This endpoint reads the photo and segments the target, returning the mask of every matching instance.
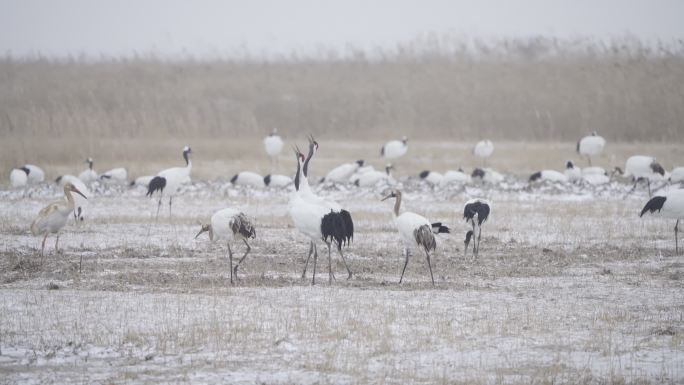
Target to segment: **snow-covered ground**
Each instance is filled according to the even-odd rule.
[[[439,236],[434,263],[436,286],[431,286],[424,255],[414,250],[403,285],[397,283],[402,265],[401,246],[391,221],[391,202],[379,202],[389,186],[361,190],[352,186],[318,186],[320,194],[336,199],[353,213],[356,230],[354,241],[345,254],[355,276],[347,281],[341,261],[332,253],[337,280],[328,286],[326,251],[320,246],[316,286],[311,287],[311,265],[305,281],[300,278],[308,247],[287,216],[288,191],[236,189],[223,182],[195,182],[175,198],[171,218],[165,201],[155,223],[156,199],[145,198],[143,189],[95,188],[82,225],[70,222],[59,241],[64,253],[54,255],[54,238],[49,237],[42,265],[39,255],[41,239],[31,236],[27,228],[41,207],[61,195],[57,187],[44,186],[25,191],[0,191],[0,383],[568,383],[684,383],[684,257],[674,255],[673,221],[637,216],[647,197],[644,190],[623,199],[631,186],[615,182],[601,187],[547,184],[533,187],[512,178],[499,186],[474,185],[433,188],[416,180],[403,180],[404,208],[446,223],[453,233]],[[216,209],[237,206],[256,221],[257,231],[251,253],[240,268],[240,280],[231,287],[225,245],[211,244],[205,236],[195,240],[199,220],[206,221]],[[490,199],[494,210],[484,227],[480,257],[463,256],[463,238],[468,228],[462,218],[462,203],[474,196]],[[240,257],[245,246],[236,244],[233,251]]]

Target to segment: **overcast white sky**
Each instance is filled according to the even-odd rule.
[[[173,55],[185,51],[196,56],[225,55],[247,49],[252,53],[274,55],[296,50],[303,53],[313,52],[319,47],[343,48],[348,44],[365,48],[394,46],[398,42],[410,40],[421,34],[432,33],[486,38],[504,36],[552,35],[562,37],[581,35],[603,38],[629,33],[645,40],[684,38],[684,0],[427,0],[237,0],[109,0],[0,0],[0,52],[20,56],[39,52],[44,55],[59,56],[83,52],[89,55],[128,55],[134,51]]]

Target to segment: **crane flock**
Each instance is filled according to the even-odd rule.
[[[309,261],[313,255],[313,270],[311,283],[315,285],[318,256],[318,245],[322,244],[328,247],[328,280],[330,284],[335,278],[332,262],[332,248],[335,247],[347,271],[347,279],[351,279],[353,274],[343,252],[343,247],[350,247],[354,237],[354,222],[350,212],[337,202],[314,192],[309,183],[309,170],[320,145],[311,135],[306,156],[294,145],[296,168],[292,176],[271,173],[264,177],[253,171],[241,171],[230,179],[231,184],[253,188],[277,187],[291,190],[287,210],[296,230],[308,239],[309,247],[302,274],[305,280]],[[575,183],[594,186],[610,183],[617,178],[632,180],[632,193],[642,181],[647,185],[650,198],[638,216],[649,214],[675,220],[675,253],[679,253],[678,240],[679,222],[684,219],[684,189],[671,188],[660,194],[652,195],[651,182],[670,184],[684,183],[684,167],[676,167],[669,173],[651,156],[635,155],[628,158],[623,169],[617,166],[610,172],[592,164],[591,158],[602,154],[606,141],[595,132],[578,141],[576,151],[581,156],[586,156],[589,166],[584,168],[577,167],[573,161],[567,161],[563,171],[546,169],[533,173],[529,178],[530,186],[542,183]],[[389,193],[382,200],[395,199],[391,213],[393,221],[403,245],[405,259],[399,280],[401,284],[413,249],[417,248],[425,253],[432,284],[435,284],[431,255],[437,248],[437,234],[450,233],[450,229],[440,222],[431,223],[426,217],[407,211],[401,211],[402,195],[392,174],[393,165],[389,162],[383,171],[376,170],[361,159],[334,167],[318,182],[328,184],[348,184],[362,187],[379,186],[390,187]],[[78,222],[83,222],[90,190],[88,186],[97,182],[127,184],[128,171],[122,167],[112,169],[99,175],[93,168],[94,160],[89,157],[85,163],[89,166],[77,176],[66,174],[57,178],[55,182],[63,188],[64,199],[50,204],[40,211],[30,227],[32,234],[43,237],[40,255],[44,257],[45,243],[49,234],[57,234],[54,251],[58,253],[59,234],[72,214]],[[207,231],[211,242],[226,242],[230,266],[230,282],[237,280],[238,269],[251,250],[248,240],[256,238],[255,222],[237,208],[225,208],[215,212],[208,223],[203,223],[195,238]],[[473,155],[482,159],[482,166],[467,174],[461,168],[442,173],[426,169],[416,177],[433,187],[476,182],[487,184],[501,183],[506,177],[493,169],[485,167],[487,159],[493,155],[494,145],[489,139],[477,143],[473,149]],[[182,186],[191,182],[192,163],[190,146],[184,146],[182,153],[186,166],[165,169],[153,176],[141,176],[130,182],[130,186],[142,186],[147,189],[146,197],[159,196],[155,218],[158,218],[163,197],[169,197],[169,216],[172,212],[172,200],[181,190]],[[473,257],[478,258],[483,224],[490,218],[491,202],[475,196],[463,205],[463,217],[470,228],[466,232],[463,251],[466,257],[471,241]],[[41,183],[45,177],[43,170],[34,165],[27,164],[10,170],[10,184],[11,188],[26,188],[30,185]],[[408,149],[408,137],[386,143],[381,150],[381,155],[387,162],[396,160],[406,154]],[[275,129],[264,141],[264,146],[274,171],[277,166],[283,142]],[[247,250],[234,267],[231,243],[242,240]]]

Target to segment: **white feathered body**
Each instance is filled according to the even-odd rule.
[[[248,171],[242,171],[235,176],[231,181],[234,185],[243,186],[247,186],[261,188],[265,187],[263,176],[260,175],[254,172]]]
[[[265,150],[269,157],[277,157],[281,153],[283,146],[283,141],[279,135],[269,135],[263,140]]]
[[[165,178],[166,182],[163,192],[166,196],[173,196],[177,194],[181,186],[185,184],[191,183],[192,162],[190,161],[186,167],[175,167],[163,170],[157,174],[157,176]],[[148,181],[148,186],[150,181]]]
[[[483,140],[478,142],[475,146],[473,150],[473,154],[478,157],[482,158],[486,158],[491,156],[494,150],[494,146],[492,142],[489,140]]]
[[[21,169],[16,169],[16,168],[11,170],[10,175],[10,183],[11,187],[16,188],[23,187],[27,185],[28,181],[28,177],[25,171]]]
[[[285,175],[273,174],[272,174],[267,177],[269,177],[269,181],[268,186],[273,187],[286,187],[292,184],[294,180],[290,177]],[[264,184],[265,182],[265,177],[264,179]]]
[[[93,170],[89,168],[80,173],[78,177],[80,180],[87,184],[95,182],[98,178],[98,174]]]
[[[387,159],[394,159],[399,158],[406,154],[408,146],[404,141],[397,140],[393,140],[386,143],[383,148],[383,156]]]
[[[413,246],[417,246],[415,235],[415,230],[424,225],[426,225],[431,228],[430,222],[424,217],[411,212],[405,212],[396,217],[393,213],[394,218],[394,222],[406,247],[409,248]]]
[[[443,176],[441,183],[442,185],[453,184],[451,183],[462,184],[466,184],[471,182],[472,180],[471,176],[461,171],[447,171]]]
[[[656,161],[654,157],[639,155],[635,155],[627,159],[625,166],[625,170],[624,176],[632,176],[635,178],[646,178],[652,181],[656,181],[664,179],[662,175],[655,173],[651,167]]]
[[[236,221],[240,221],[240,216],[243,215],[240,211],[232,208],[226,208],[218,211],[211,216],[211,229],[212,233],[211,238],[212,242],[221,241],[226,241],[231,242],[235,240],[246,239],[242,234],[233,232],[233,227]]]
[[[673,183],[677,183],[684,182],[684,167],[675,167],[671,172],[669,177],[669,181]]]
[[[101,180],[108,184],[123,184],[127,183],[127,178],[128,176],[126,168],[115,168],[101,174],[100,177]]]
[[[344,183],[348,182],[351,177],[360,167],[358,163],[354,162],[340,165],[329,171],[325,178],[325,182]]]
[[[580,155],[595,156],[600,155],[605,147],[606,142],[604,138],[600,136],[596,135],[590,135],[582,138],[578,143],[577,147],[577,151]]]
[[[28,164],[27,163],[24,167],[28,169],[29,169],[28,179],[28,183],[36,183],[43,182],[45,178],[45,176],[44,171],[39,167],[34,165]]]

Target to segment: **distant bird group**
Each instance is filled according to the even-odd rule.
[[[249,171],[238,172],[230,180],[232,185],[254,188],[272,187],[283,188],[293,187],[288,204],[288,213],[296,229],[308,239],[309,247],[302,274],[304,280],[312,255],[313,269],[311,283],[315,285],[318,257],[318,245],[322,242],[328,249],[328,281],[335,279],[332,263],[332,249],[334,245],[347,272],[347,280],[353,275],[343,251],[354,239],[354,223],[351,212],[338,203],[315,193],[309,183],[309,169],[320,146],[313,136],[309,136],[308,153],[306,157],[295,145],[296,169],[293,177],[272,173],[265,176]],[[341,164],[328,172],[318,183],[349,183],[360,187],[389,186],[391,191],[381,200],[394,199],[392,218],[403,244],[404,262],[399,280],[401,284],[413,248],[417,248],[425,253],[432,283],[435,284],[431,256],[437,247],[436,234],[450,233],[450,229],[440,222],[430,222],[427,218],[409,211],[402,211],[402,192],[392,174],[392,162],[407,154],[408,138],[386,142],[381,149],[380,154],[388,163],[384,170],[376,170],[361,160]],[[615,178],[631,178],[633,185],[630,194],[641,183],[645,183],[652,196],[651,182],[684,183],[684,167],[676,167],[668,174],[653,156],[635,155],[628,158],[623,169],[617,166],[609,172],[599,166],[592,166],[592,157],[600,156],[605,146],[605,140],[594,132],[578,141],[576,151],[580,156],[587,157],[588,167],[580,168],[569,160],[562,171],[547,169],[533,173],[529,178],[530,185],[541,183],[575,183],[591,185],[608,184]],[[77,176],[66,174],[59,177],[54,181],[63,188],[64,198],[43,208],[31,225],[31,232],[37,236],[43,236],[40,253],[43,257],[48,234],[57,234],[54,251],[58,252],[59,235],[71,215],[80,223],[84,218],[90,193],[88,186],[94,183],[117,184],[127,183],[128,172],[124,167],[115,168],[98,175],[94,168],[94,160],[90,157],[84,162],[89,166]],[[237,208],[225,208],[212,215],[209,223],[203,223],[195,238],[207,231],[212,242],[227,242],[231,284],[237,279],[238,269],[252,249],[247,241],[256,237],[255,223]],[[417,176],[433,187],[468,183],[498,184],[505,180],[503,175],[486,166],[486,160],[493,155],[494,145],[490,140],[482,140],[473,147],[473,155],[482,159],[482,167],[477,167],[469,174],[460,169],[441,172],[425,170]],[[163,197],[169,197],[169,216],[172,212],[172,203],[182,186],[191,182],[192,163],[190,146],[185,146],[181,152],[186,166],[165,169],[153,176],[141,176],[130,182],[130,186],[144,186],[149,197],[158,196],[156,215],[158,219]],[[684,189],[669,189],[650,198],[639,215],[651,214],[675,220],[675,253],[679,252],[678,242],[679,222],[684,219]],[[485,199],[475,198],[467,201],[463,207],[463,217],[469,227],[464,240],[464,257],[472,244],[473,257],[479,256],[482,227],[491,215],[491,203]],[[46,174],[38,166],[27,164],[10,171],[10,184],[13,189],[43,182]],[[274,172],[284,143],[275,129],[263,142]],[[246,245],[246,251],[233,268],[232,244],[240,240]]]

